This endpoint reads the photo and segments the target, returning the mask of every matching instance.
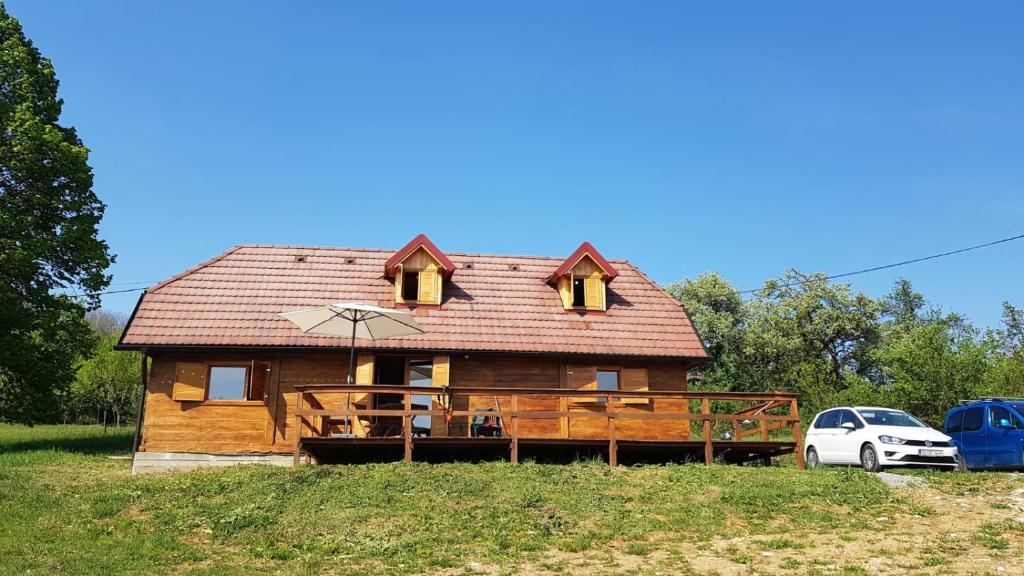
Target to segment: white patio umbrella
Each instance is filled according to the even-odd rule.
[[[423,329],[418,326],[409,312],[351,302],[349,303],[337,303],[319,307],[281,313],[279,315],[291,321],[307,334],[346,337],[351,337],[349,370],[347,382],[351,384],[353,380],[355,342],[356,338],[373,340],[412,335],[425,333]]]
[[[409,312],[351,302],[349,303],[337,303],[319,307],[281,313],[279,315],[291,321],[307,334],[350,337],[350,356],[347,383],[352,385],[355,354],[355,342],[356,338],[373,340],[420,334],[426,332],[418,326]],[[348,410],[348,401],[350,394],[346,396],[346,410]]]

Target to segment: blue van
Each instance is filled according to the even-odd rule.
[[[1024,399],[988,398],[980,400],[965,402],[951,409],[946,416],[944,430],[958,449],[963,465],[968,469],[999,469],[1024,468],[1024,403]]]

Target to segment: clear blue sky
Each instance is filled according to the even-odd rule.
[[[63,123],[75,126],[92,152],[96,192],[109,206],[101,232],[117,254],[114,284],[163,279],[241,242],[396,248],[422,230],[446,251],[566,255],[586,238],[610,258],[628,258],[661,283],[716,270],[740,288],[751,288],[793,266],[805,271],[843,272],[1024,233],[1024,5],[1018,2],[736,3],[463,2],[147,2],[7,0],[7,6],[57,70],[65,103]],[[908,277],[933,302],[985,325],[996,325],[1004,298],[1024,306],[1024,240],[973,253],[857,277],[853,287],[880,296],[898,275]],[[137,294],[107,296],[105,306],[129,313]]]

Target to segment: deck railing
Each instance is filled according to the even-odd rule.
[[[461,433],[460,421],[471,422],[474,417],[501,418],[501,436],[510,440],[510,461],[519,462],[519,440],[532,436],[520,434],[520,421],[557,419],[566,423],[582,420],[604,420],[609,464],[617,465],[618,441],[630,439],[617,432],[616,422],[637,420],[701,423],[705,463],[713,463],[715,442],[727,441],[741,443],[754,436],[760,442],[770,442],[775,431],[787,432],[791,438],[773,440],[780,443],[793,442],[797,468],[804,468],[801,426],[797,394],[779,391],[764,393],[664,391],[610,391],[544,388],[430,387],[379,385],[310,384],[296,386],[294,456],[296,465],[300,462],[303,438],[331,436],[333,429],[341,428],[343,437],[359,439],[354,429],[360,422],[382,418],[400,420],[400,425],[392,428],[389,436],[403,438],[405,461],[411,461],[414,441],[413,419],[423,416],[443,419],[448,433],[454,425]],[[685,411],[630,410],[624,399],[685,401]],[[357,406],[351,399],[370,395],[400,396],[402,401],[388,403],[389,408]],[[558,399],[560,409],[521,409],[523,400]],[[472,398],[503,399],[500,405],[488,410],[472,409]],[[418,396],[431,398],[430,407],[416,407],[414,399]],[[714,438],[716,422],[726,424],[719,441]],[[693,440],[692,426],[686,426],[685,438],[676,438],[683,441]],[[321,400],[326,394],[335,399],[326,407]],[[591,409],[580,409],[581,398]],[[690,405],[699,403],[699,409],[689,411]],[[470,434],[471,425],[466,425],[466,436]],[[736,411],[737,403],[747,404]]]

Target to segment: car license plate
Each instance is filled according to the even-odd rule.
[[[931,457],[939,457],[943,455],[941,450],[926,449],[922,449],[918,451],[920,456]]]

